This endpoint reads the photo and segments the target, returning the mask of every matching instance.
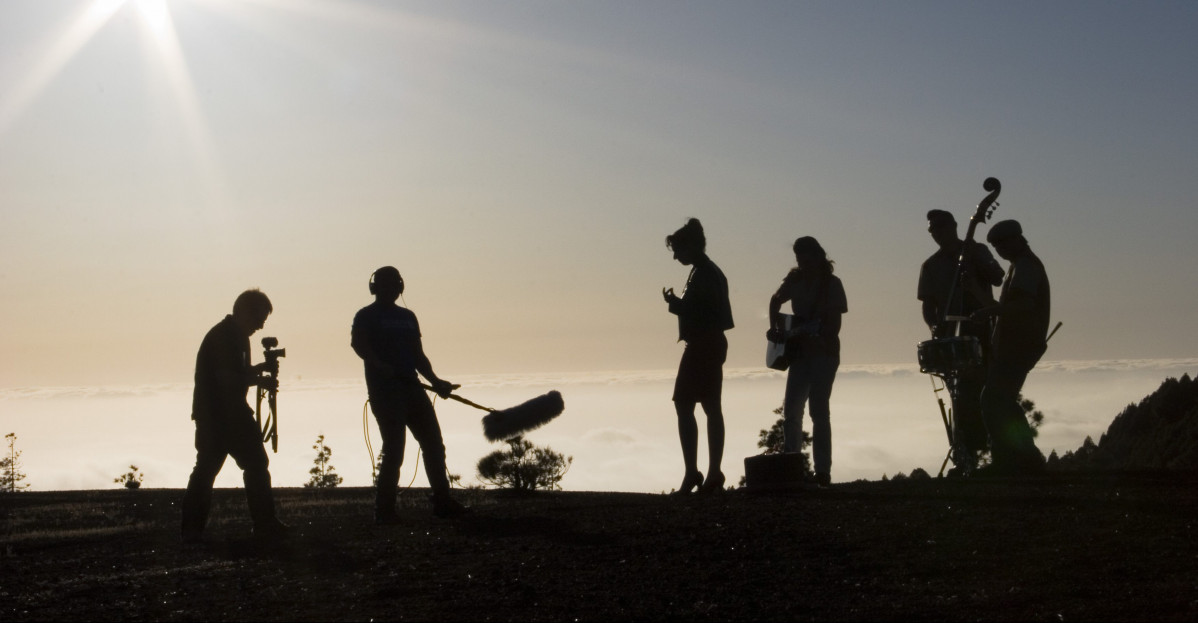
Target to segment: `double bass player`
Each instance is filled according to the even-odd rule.
[[[983,366],[956,370],[955,385],[950,392],[953,416],[951,457],[954,464],[948,476],[966,476],[976,468],[979,456],[988,447],[987,432],[982,419],[980,396],[985,382],[991,327],[989,319],[959,321],[947,319],[964,317],[995,303],[992,288],[1002,283],[1003,271],[985,244],[973,241],[971,227],[969,240],[960,240],[956,220],[950,212],[934,209],[927,212],[928,232],[939,248],[921,266],[916,297],[922,302],[922,316],[934,339],[946,338],[959,334],[977,338],[982,350]]]

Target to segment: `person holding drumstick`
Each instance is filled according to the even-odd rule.
[[[922,315],[934,339],[952,337],[960,324],[960,335],[976,337],[981,346],[984,366],[957,371],[955,392],[950,392],[953,417],[952,459],[955,466],[948,472],[949,476],[965,476],[976,468],[979,455],[987,449],[987,432],[982,420],[980,396],[985,380],[986,368],[984,364],[990,352],[990,323],[988,319],[977,321],[949,321],[950,316],[961,318],[995,303],[992,288],[1001,284],[1004,272],[985,244],[971,241],[963,255],[964,242],[959,238],[956,220],[950,212],[934,209],[927,212],[928,231],[939,248],[921,266],[916,296],[922,303]],[[964,261],[958,266],[960,257]]]

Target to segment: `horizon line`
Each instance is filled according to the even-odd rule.
[[[541,385],[626,384],[671,381],[676,375],[676,368],[601,370],[581,372],[488,373],[460,375],[454,378],[474,387],[536,386]],[[98,385],[35,385],[0,387],[0,400],[70,396],[99,397],[150,395],[193,387],[194,381],[181,381],[136,384],[122,383]],[[1038,363],[1033,372],[1075,372],[1169,370],[1188,367],[1198,373],[1198,358],[1113,358],[1085,360],[1055,360]],[[300,375],[281,378],[285,385],[292,385],[291,391],[313,391],[365,387],[361,377],[330,377],[307,379]],[[837,374],[880,376],[901,376],[921,374],[917,363],[841,364]],[[751,380],[784,378],[787,373],[763,367],[725,367],[724,380]]]

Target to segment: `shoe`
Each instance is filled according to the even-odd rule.
[[[826,473],[819,473],[815,475],[815,480],[817,487],[821,488],[825,488],[830,487],[831,483],[830,478],[830,474]]]
[[[671,494],[674,495],[685,495],[689,494],[703,483],[703,473],[696,471],[686,474],[678,489]]]
[[[433,506],[433,512],[436,517],[441,518],[452,518],[461,516],[471,512],[469,508],[461,504],[446,494],[446,495],[436,495],[430,496]]]
[[[275,519],[270,522],[255,526],[253,530],[253,537],[266,540],[279,540],[287,537],[291,531],[290,527],[279,520]]]
[[[713,474],[710,474],[700,487],[698,492],[699,494],[708,495],[718,493],[722,493],[725,482],[725,475],[721,472],[717,472]]]

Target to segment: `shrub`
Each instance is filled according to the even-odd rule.
[[[126,488],[132,490],[139,489],[144,479],[144,475],[140,472],[138,467],[134,465],[130,465],[129,471],[114,479],[113,483],[121,484]]]
[[[330,462],[332,451],[325,443],[323,434],[320,434],[312,448],[318,452],[314,460],[314,467],[309,470],[310,480],[303,487],[308,488],[330,488],[338,486],[344,479],[335,473],[335,468]]]
[[[785,440],[783,407],[780,406],[772,411],[778,418],[769,429],[763,429],[759,431],[758,447],[763,449],[763,454],[776,454],[784,452]],[[810,463],[810,457],[807,450],[812,442],[812,438],[808,430],[803,430],[800,442],[800,453],[802,457],[803,476],[809,476],[813,474]]]
[[[0,493],[13,493],[20,492],[29,487],[28,483],[21,483],[27,476],[20,471],[21,466],[20,461],[21,452],[15,450],[15,443],[17,436],[13,433],[9,433],[5,437],[8,442],[8,455],[0,460]]]
[[[785,419],[783,414],[784,406],[779,406],[773,410],[774,415],[779,416],[769,429],[760,429],[757,447],[763,449],[762,454],[780,454],[784,452],[785,444],[785,433],[784,429]],[[809,431],[803,430],[800,444],[801,470],[803,479],[810,479],[813,475],[809,453],[805,450],[813,443]],[[742,475],[738,486],[743,487],[747,485],[747,478]]]
[[[507,440],[508,449],[494,451],[480,460],[477,466],[479,478],[485,482],[503,488],[531,492],[538,488],[547,489],[560,489],[559,483],[573,462],[573,457],[565,457],[548,447],[538,447],[518,436]]]

